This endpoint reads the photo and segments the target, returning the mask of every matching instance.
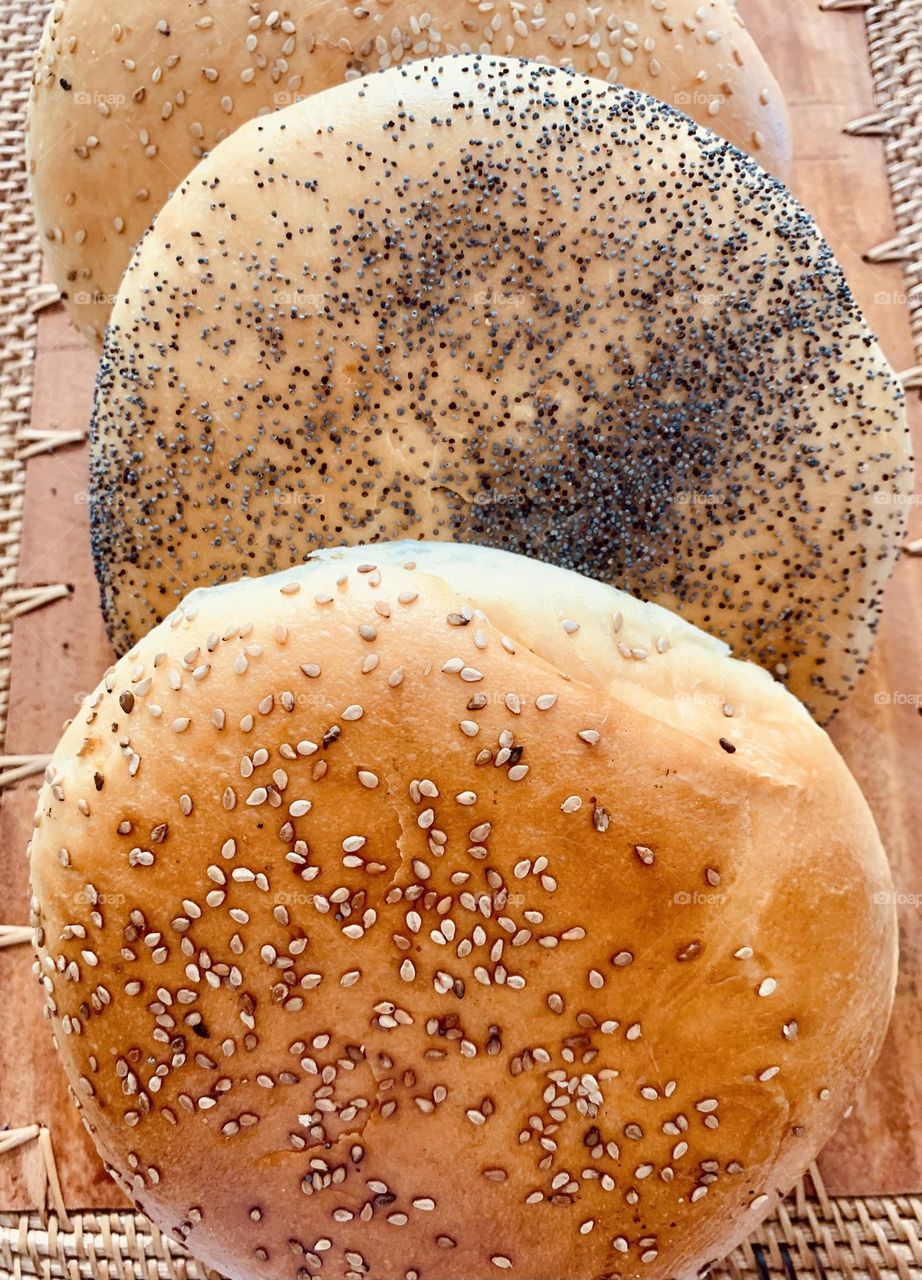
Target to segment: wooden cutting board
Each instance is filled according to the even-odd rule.
[[[871,667],[831,732],[875,810],[901,894],[902,963],[894,1018],[882,1059],[820,1163],[830,1193],[854,1195],[919,1192],[922,1185],[922,1055],[922,789],[916,776],[922,755],[922,558],[903,557],[889,591],[886,615]],[[871,266],[863,255],[894,233],[881,139],[845,135],[844,126],[874,110],[863,17],[859,11],[822,12],[818,0],[739,0],[739,7],[787,92],[795,130],[795,191],[824,229],[892,363],[899,372],[915,364],[900,266]],[[18,583],[25,589],[57,586],[59,591],[25,593],[14,631],[6,755],[44,755],[54,747],[63,721],[74,713],[83,691],[92,689],[111,657],[98,611],[88,544],[85,447],[72,446],[34,457],[29,463]],[[0,949],[0,986],[6,1009],[6,1033],[0,1043],[0,1128],[42,1123],[50,1128],[66,1203],[74,1208],[119,1207],[124,1199],[104,1174],[69,1102],[51,1047],[26,946]],[[34,428],[86,431],[96,361],[56,307],[41,316],[32,420]],[[27,868],[24,853],[39,783],[33,776],[4,791],[0,800],[0,924],[27,920]],[[42,1192],[40,1152],[29,1143],[0,1157],[0,1209],[33,1208]],[[922,439],[922,407],[915,396],[909,408],[917,442]],[[916,509],[914,537],[922,533]]]

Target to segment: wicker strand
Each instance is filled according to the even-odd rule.
[[[71,1232],[75,1229],[65,1204],[50,1132],[46,1126],[35,1124],[0,1132],[0,1156],[31,1144],[36,1144],[40,1160],[38,1168],[41,1180],[41,1187],[36,1199],[40,1206],[39,1217],[44,1220],[53,1215],[63,1231]]]
[[[29,926],[9,925],[0,925],[0,949],[30,943],[33,932]],[[0,1138],[6,1135],[0,1134]],[[0,1145],[0,1151],[4,1150]]]
[[[36,315],[52,306],[56,305],[61,299],[61,295],[57,287],[52,282],[42,282],[29,293],[27,300],[32,312]]]
[[[845,127],[844,132],[850,136],[862,137],[885,136],[893,133],[898,126],[886,112],[875,112],[850,122]]]
[[[37,586],[23,587],[11,586],[5,593],[0,612],[0,620],[12,621],[69,595],[69,587],[65,584],[42,584]]]
[[[0,756],[0,790],[13,785],[23,779],[43,773],[49,762],[51,757],[47,755],[22,755]]]
[[[30,428],[20,433],[21,445],[18,456],[23,462],[42,453],[48,453],[60,448],[72,445],[82,444],[86,438],[86,432],[77,430],[63,430],[47,428]]]
[[[46,1177],[46,1204],[49,1200],[63,1231],[69,1231],[74,1229],[64,1201],[62,1187],[53,1148],[50,1131],[43,1125],[38,1135],[38,1144]]]
[[[33,1125],[0,1131],[0,1155],[7,1153],[37,1139],[41,1126]]]

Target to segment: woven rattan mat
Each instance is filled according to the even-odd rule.
[[[39,293],[41,265],[25,191],[25,172],[22,151],[22,119],[41,11],[27,0],[3,0],[0,42],[3,57],[0,66],[0,598],[4,606],[0,621],[0,727],[4,727],[9,689],[9,665],[25,469],[23,453],[29,442],[32,367],[37,328],[33,309]]]
[[[27,458],[73,441],[74,432],[59,432],[30,424],[38,312],[55,299],[53,290],[42,284],[40,256],[30,223],[22,145],[23,111],[46,0],[0,0],[0,736],[5,735],[13,621],[46,601],[47,589],[18,587],[17,574]],[[769,1221],[713,1273],[715,1277],[757,1277],[761,1280],[850,1280],[854,1278],[917,1280],[922,1276],[922,1195],[830,1197],[814,1169]],[[15,1276],[136,1278],[201,1277],[204,1270],[141,1215],[124,1210],[88,1211],[65,1207],[50,1135],[40,1124],[5,1131],[0,1106],[0,1159],[28,1159],[38,1212],[0,1212],[0,1280]],[[864,10],[876,102],[861,119],[841,122],[851,135],[881,135],[886,152],[896,234],[884,243],[866,248],[865,260],[881,263],[901,262],[915,348],[916,367],[904,371],[907,388],[922,388],[922,0],[895,0],[871,6],[861,0],[827,0],[824,10]],[[41,769],[39,757],[0,757],[0,789]],[[776,0],[777,9],[766,9],[766,24],[786,23],[807,0]],[[26,931],[0,925],[0,947],[23,943]],[[825,21],[841,21],[833,11]]]
[[[867,7],[868,46],[878,110],[865,120],[852,122],[851,131],[875,131],[884,135],[897,236],[869,251],[868,258],[873,262],[898,261],[903,264],[906,283],[906,298],[919,365],[903,379],[907,388],[922,388],[922,7],[917,0],[895,0]]]

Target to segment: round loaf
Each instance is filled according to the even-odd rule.
[[[196,592],[111,670],[62,737],[40,795],[31,852],[38,969],[75,1100],[110,1170],[134,1201],[203,1260],[234,1280],[302,1280],[317,1275],[486,1280],[500,1270],[526,1280],[689,1277],[757,1227],[834,1130],[881,1044],[894,987],[895,923],[888,869],[867,804],[826,735],[778,682],[668,612],[557,568],[478,547],[399,543],[321,553],[287,573]]]
[[[406,536],[474,541],[551,560],[671,606],[779,675],[823,719],[845,698],[869,650],[882,590],[898,553],[911,483],[901,392],[812,219],[752,160],[653,99],[562,70],[500,59],[459,57],[409,65],[334,89],[243,127],[198,166],[164,208],[130,266],[114,312],[96,392],[90,511],[104,610],[116,649],[122,652],[194,587],[298,564],[312,547]]]
[[[423,9],[406,0],[303,0],[290,9],[275,9],[259,0],[158,0],[123,0],[116,15],[98,0],[54,0],[46,25],[36,65],[30,112],[29,161],[38,222],[49,266],[75,324],[98,346],[131,251],[158,210],[198,160],[243,123],[311,93],[399,63],[441,53],[483,51],[548,61],[655,94],[747,150],[784,179],[791,155],[787,113],[779,87],[730,0],[531,0],[485,7],[476,0],[431,0]]]

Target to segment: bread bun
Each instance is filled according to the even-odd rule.
[[[436,54],[479,51],[545,60],[653,93],[754,154],[763,165],[784,178],[789,168],[790,142],[787,113],[779,87],[730,0],[658,0],[640,5],[633,0],[531,0],[506,6],[467,0],[430,0],[425,10],[406,0],[305,0],[290,10],[241,0],[160,0],[123,0],[116,13],[96,0],[55,0],[46,24],[35,72],[30,117],[30,167],[38,221],[49,265],[75,324],[98,346],[132,249],[168,196],[202,156],[243,123],[297,98],[398,63]]]
[[[911,483],[901,392],[812,219],[751,160],[653,99],[552,68],[500,59],[455,58],[415,64],[342,86],[241,128],[192,173],[161,213],[125,275],[99,375],[91,468],[91,515],[104,610],[116,649],[125,650],[193,587],[299,563],[311,547],[409,535],[487,543],[560,563],[667,604],[777,673],[823,718],[844,698],[869,650],[881,592],[898,552]]]
[[[867,805],[826,735],[780,685],[671,613],[565,571],[478,547],[399,543],[321,553],[287,573],[196,592],[110,671],[62,737],[41,792],[31,853],[39,972],[74,1095],[107,1166],[138,1206],[232,1280],[296,1280],[316,1275],[486,1280],[500,1269],[527,1280],[690,1276],[754,1229],[832,1133],[881,1044],[895,981],[895,922],[887,864]]]

